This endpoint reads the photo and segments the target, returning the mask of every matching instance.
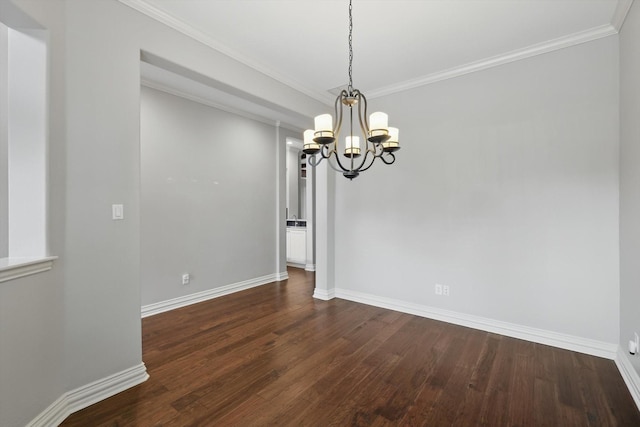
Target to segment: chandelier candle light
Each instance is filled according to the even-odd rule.
[[[315,130],[305,130],[303,151],[310,156],[309,164],[315,167],[325,158],[331,167],[351,180],[372,166],[375,160],[379,158],[386,164],[391,164],[395,162],[394,152],[400,149],[399,140],[399,129],[388,126],[388,115],[382,112],[374,112],[367,120],[367,99],[358,89],[353,89],[352,76],[352,62],[353,58],[352,39],[353,22],[352,17],[352,4],[350,0],[349,5],[349,67],[348,71],[349,81],[347,89],[343,89],[336,99],[334,107],[337,126],[333,127],[333,117],[329,114],[323,114],[314,118]],[[345,107],[348,108],[349,127],[345,142],[344,156],[348,159],[344,166],[340,159],[337,140],[341,129]],[[360,145],[361,137],[354,135],[354,108],[357,104],[357,118],[364,140],[364,147]],[[335,160],[335,165],[331,160],[332,156]],[[359,157],[363,158],[356,162]]]

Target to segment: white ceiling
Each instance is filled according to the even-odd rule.
[[[535,55],[614,34],[619,31],[632,0],[353,0],[353,85],[371,98]],[[332,89],[346,85],[348,78],[348,0],[119,0],[124,3],[245,63],[323,102],[331,103],[334,98]]]

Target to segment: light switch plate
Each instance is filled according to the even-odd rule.
[[[115,220],[123,220],[124,218],[123,205],[121,204],[113,204],[112,207],[112,219]]]

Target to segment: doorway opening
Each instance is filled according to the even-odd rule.
[[[286,250],[287,266],[301,268],[307,271],[315,272],[315,169],[309,165],[307,156],[302,149],[303,145],[302,141],[292,138],[286,138]]]

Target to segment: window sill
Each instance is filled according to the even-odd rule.
[[[0,258],[0,282],[3,282],[47,271],[51,269],[53,265],[53,262],[58,258],[55,256],[45,256],[43,257],[19,258]]]

